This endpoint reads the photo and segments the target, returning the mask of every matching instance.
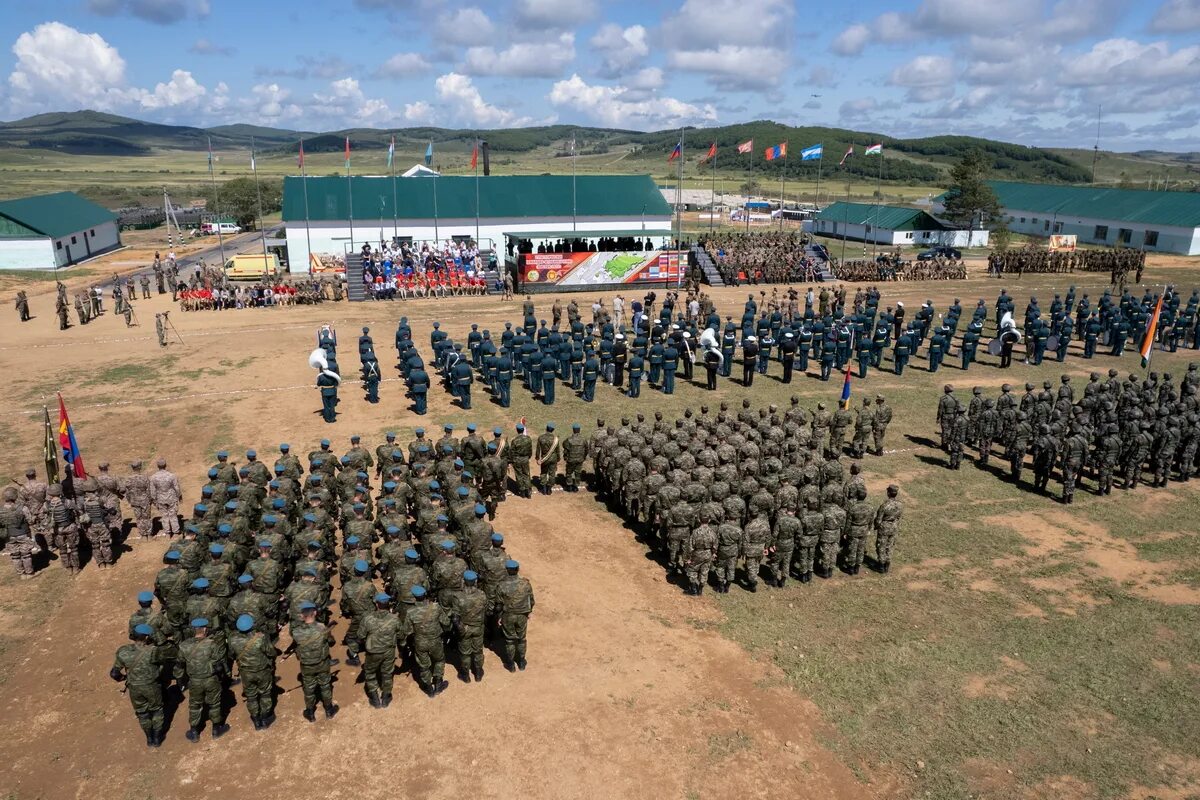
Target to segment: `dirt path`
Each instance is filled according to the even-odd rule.
[[[344,665],[334,693],[343,710],[333,722],[304,723],[293,660],[280,669],[280,720],[268,733],[254,733],[240,706],[232,712],[233,731],[220,742],[187,743],[184,718],[177,714],[165,747],[154,753],[142,747],[127,700],[105,676],[123,627],[114,611],[156,571],[162,540],[137,545],[114,572],[85,571],[62,609],[44,623],[6,687],[0,725],[9,732],[7,788],[21,797],[341,796],[352,785],[358,797],[623,797],[798,796],[829,798],[872,797],[872,793],[814,739],[823,726],[813,705],[779,684],[777,672],[705,627],[720,615],[707,600],[685,603],[624,529],[587,495],[551,497],[507,501],[495,522],[536,587],[538,604],[531,626],[530,667],[525,673],[508,674],[491,653],[484,683],[467,686],[454,680],[445,695],[429,701],[406,676],[398,676],[396,699],[387,711],[370,710],[354,673]]]

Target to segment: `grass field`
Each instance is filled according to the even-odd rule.
[[[1200,548],[1195,547],[1198,483],[1094,496],[1089,478],[1070,507],[1006,482],[997,463],[949,472],[936,445],[935,402],[946,382],[966,398],[975,384],[994,397],[1001,383],[1052,380],[1069,371],[1079,395],[1092,369],[1141,372],[1132,347],[1121,360],[1106,356],[999,371],[989,355],[964,375],[953,358],[935,375],[918,358],[901,379],[883,371],[853,384],[853,400],[883,392],[896,412],[884,457],[863,461],[873,503],[889,482],[901,485],[905,514],[892,572],[692,599],[667,586],[626,527],[585,493],[505,503],[497,527],[509,535],[539,593],[528,674],[456,706],[403,696],[400,716],[370,711],[348,672],[336,688],[345,716],[319,731],[298,721],[297,691],[285,696],[280,728],[251,734],[239,707],[230,739],[190,751],[177,727],[160,754],[143,756],[127,706],[104,676],[138,589],[154,575],[161,547],[136,547],[109,573],[89,570],[69,586],[56,569],[30,594],[5,572],[0,579],[0,676],[15,699],[0,715],[12,735],[13,767],[27,778],[14,796],[74,796],[88,775],[110,781],[114,796],[196,796],[189,765],[235,762],[237,777],[263,797],[284,797],[292,784],[377,760],[377,749],[355,744],[364,729],[398,736],[415,725],[421,733],[400,759],[430,743],[449,754],[442,780],[473,758],[489,759],[496,779],[520,781],[532,753],[549,766],[525,795],[557,798],[597,769],[610,781],[635,778],[665,797],[835,796],[825,782],[832,767],[801,736],[805,730],[847,771],[844,796],[883,798],[1188,798],[1200,792]],[[804,377],[783,386],[777,365],[750,390],[725,380],[715,394],[683,382],[673,397],[649,389],[635,402],[602,385],[592,405],[563,390],[550,409],[515,387],[513,408],[499,409],[476,387],[474,410],[455,409],[438,387],[426,418],[412,415],[394,382],[385,382],[377,407],[363,403],[352,385],[344,387],[340,422],[322,426],[305,359],[317,324],[332,321],[345,332],[370,324],[377,341],[388,339],[400,314],[407,314],[423,352],[434,318],[457,339],[474,321],[495,331],[520,308],[493,298],[172,315],[186,342],[161,353],[150,330],[127,331],[111,317],[58,335],[41,294],[34,298],[38,319],[24,327],[0,318],[11,369],[2,479],[41,459],[41,398],[63,390],[87,460],[166,456],[181,477],[190,503],[214,449],[304,443],[361,433],[369,447],[389,428],[407,442],[414,427],[474,421],[486,429],[525,417],[532,427],[619,418],[751,398],[758,404],[834,403],[841,384]],[[1021,306],[1032,292],[1047,300],[1070,281],[1097,297],[1102,276],[1033,276],[1001,284],[974,267],[965,283],[885,284],[884,303],[993,299],[1003,284]],[[479,720],[518,720],[526,736],[496,741],[480,754],[456,735],[473,723],[484,737],[495,727]],[[1147,269],[1148,282],[1200,287],[1200,266],[1166,258]],[[59,664],[74,693],[57,692],[18,668],[29,662]],[[1181,376],[1195,352],[1156,353],[1153,369]],[[739,314],[748,288],[715,291],[720,312]],[[76,697],[90,713],[75,726],[49,724],[73,713]],[[406,794],[421,793],[420,770],[405,773]],[[321,770],[295,755],[299,748],[320,754]],[[251,769],[246,752],[275,771]],[[142,314],[169,307],[156,297]]]

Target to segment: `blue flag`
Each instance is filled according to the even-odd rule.
[[[802,161],[815,160],[821,159],[823,154],[823,144],[817,144],[804,149],[801,152]]]
[[[425,162],[426,166],[430,166],[432,162],[433,157],[433,153],[432,142],[430,142],[425,153]]]
[[[851,370],[849,366],[846,367],[844,381],[840,399],[843,408],[849,408],[849,402],[851,394]]]

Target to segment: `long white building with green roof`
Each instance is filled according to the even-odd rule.
[[[121,246],[116,214],[70,191],[0,201],[0,269],[47,270],[69,266]]]
[[[283,207],[289,262],[294,272],[311,263],[310,253],[320,258],[358,253],[365,242],[376,246],[395,237],[416,242],[467,238],[478,240],[482,249],[494,249],[500,262],[504,262],[505,235],[527,231],[544,238],[586,236],[588,231],[642,231],[658,236],[671,233],[673,212],[649,176],[573,176],[568,175],[393,177],[285,177]]]
[[[1046,237],[1056,234],[1076,235],[1078,243],[1128,247],[1154,252],[1200,255],[1200,193],[1139,190],[1088,186],[1072,186],[992,181],[990,185],[997,195],[1009,229],[1016,233]]]

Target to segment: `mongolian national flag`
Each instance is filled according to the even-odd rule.
[[[682,153],[682,143],[680,142],[675,145],[675,146],[668,157],[668,163],[670,163],[677,159],[681,157]]]
[[[864,155],[870,156],[873,155],[882,155],[882,144],[878,143],[870,146],[864,151]]]
[[[1150,363],[1155,341],[1162,308],[1163,297],[1161,294],[1158,299],[1153,313],[1149,321],[1144,338],[1141,344],[1141,362],[1143,368],[1147,368]]]
[[[351,165],[350,145],[350,141],[348,135],[345,139],[344,155],[345,163],[346,168],[349,169]]]
[[[59,394],[60,413],[58,432],[59,443],[62,450],[64,461],[70,466],[69,474],[81,479],[86,477],[86,473],[79,448],[62,398]]]
[[[738,145],[737,148],[737,152],[740,154],[744,154],[752,152],[753,148],[753,140],[748,140],[748,141]]]
[[[854,151],[853,146],[850,146],[839,163],[839,166],[843,166],[847,159],[854,155]]]
[[[300,140],[299,148],[298,163],[299,168],[303,171],[304,165],[304,155],[303,140]]]
[[[846,367],[844,381],[840,399],[843,408],[849,408],[849,404],[851,393],[851,370],[849,366]]]
[[[715,142],[713,142],[707,152],[705,156],[702,160],[702,163],[714,159],[717,153],[717,147]]]
[[[58,483],[59,479],[58,446],[47,408],[44,407],[44,425],[45,429],[44,458],[46,473],[46,480],[48,484]]]
[[[432,141],[430,141],[427,147],[424,158],[426,166],[430,166],[432,164],[433,156],[433,152]]]
[[[470,165],[470,169],[476,169],[478,161],[478,140],[473,147]]]
[[[770,161],[786,158],[787,154],[787,142],[771,147],[765,149],[765,160]]]
[[[392,167],[393,163],[395,147],[395,143],[394,136],[392,136],[389,145],[387,153],[387,166],[389,169]]]

